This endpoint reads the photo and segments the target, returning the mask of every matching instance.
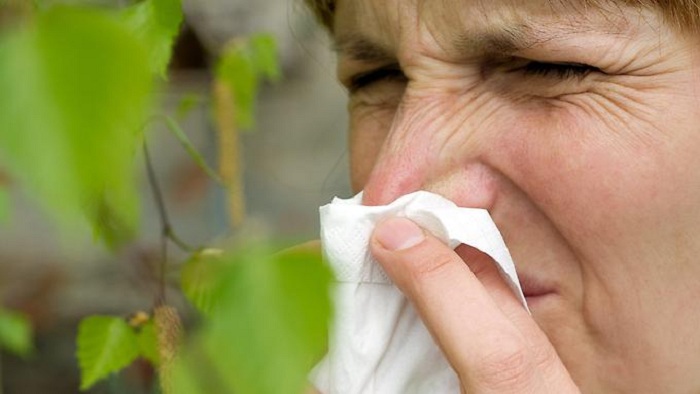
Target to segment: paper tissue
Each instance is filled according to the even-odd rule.
[[[460,393],[457,374],[452,370],[415,311],[404,296],[391,282],[369,251],[369,240],[375,225],[386,217],[399,216],[411,219],[453,248],[463,243],[478,249],[494,259],[504,279],[526,307],[525,301],[511,257],[496,226],[486,210],[458,207],[452,202],[436,194],[422,191],[403,196],[387,206],[362,206],[362,193],[349,200],[334,199],[332,203],[321,207],[321,240],[325,256],[334,270],[337,281],[334,291],[336,314],[327,356],[313,371],[311,378],[317,389],[323,394],[389,394]]]

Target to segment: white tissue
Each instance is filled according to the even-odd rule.
[[[387,394],[460,393],[459,383],[456,375],[447,362],[415,311],[403,295],[391,282],[369,251],[369,240],[375,225],[386,217],[397,216],[409,218],[454,248],[463,243],[478,249],[494,259],[503,277],[526,308],[525,301],[510,254],[487,210],[458,207],[452,202],[436,194],[420,191],[402,197],[387,206],[362,206],[362,193],[351,199],[345,200],[335,198],[332,203],[320,208],[322,244],[325,256],[333,268],[338,282],[335,288],[336,315],[328,354],[312,373],[312,381],[322,394]]]

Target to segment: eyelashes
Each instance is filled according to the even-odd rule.
[[[529,61],[526,65],[515,71],[520,71],[527,76],[554,77],[563,80],[576,77],[578,78],[582,78],[593,72],[602,72],[599,68],[584,64],[578,63],[549,63],[533,61]]]
[[[394,64],[358,74],[352,77],[349,82],[348,87],[350,93],[353,93],[380,81],[389,81],[406,82],[407,78],[399,66]]]
[[[529,61],[524,65],[514,69],[508,72],[519,72],[525,76],[533,76],[545,78],[553,78],[559,80],[565,80],[573,78],[582,78],[592,73],[598,72],[602,72],[599,68],[585,64],[579,63],[552,63],[533,61]],[[379,82],[389,81],[406,83],[408,79],[397,63],[354,75],[349,81],[348,88],[351,94]]]

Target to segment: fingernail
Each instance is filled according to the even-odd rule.
[[[386,250],[397,251],[404,250],[412,247],[422,242],[425,238],[423,230],[410,220],[403,218],[390,218],[380,223],[375,230],[375,238]]]

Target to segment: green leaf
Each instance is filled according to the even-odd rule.
[[[221,259],[221,251],[214,249],[205,249],[195,253],[183,266],[181,272],[181,286],[184,294],[190,303],[205,315],[210,315],[220,300],[222,283],[220,277],[225,268],[224,263]]]
[[[123,15],[125,22],[148,47],[150,64],[153,72],[165,79],[167,75],[167,68],[172,56],[172,51],[175,39],[179,33],[182,16],[181,0],[144,0],[125,9]]]
[[[230,394],[221,381],[212,367],[210,361],[202,351],[201,347],[192,346],[182,349],[181,356],[176,359],[172,367],[170,388],[173,390],[170,394],[202,394],[207,393],[226,394]]]
[[[250,50],[252,60],[259,75],[273,81],[278,81],[281,77],[281,73],[277,56],[277,47],[276,42],[273,36],[266,34],[261,34],[250,37],[249,41]]]
[[[307,374],[326,350],[328,322],[331,317],[331,305],[329,295],[331,273],[318,254],[300,251],[270,258],[265,248],[241,256],[230,258],[229,270],[222,278],[221,306],[212,317],[203,338],[205,348],[220,376],[232,392],[240,394],[299,394],[307,384]]]
[[[4,348],[14,353],[19,356],[25,357],[32,351],[32,332],[31,325],[26,317],[19,313],[7,310],[0,309],[0,347]]]
[[[254,102],[257,92],[259,83],[253,65],[244,51],[239,48],[235,48],[224,53],[217,68],[217,77],[228,84],[234,97],[235,109],[235,120],[239,127],[244,128],[249,128],[253,126],[253,116]]]
[[[172,393],[169,394],[203,394],[207,392],[201,388],[201,379],[199,379],[194,372],[194,367],[189,363],[187,358],[178,358],[175,362],[171,376],[172,382],[171,380]]]
[[[118,317],[102,316],[93,316],[85,319],[80,323],[77,340],[77,356],[81,372],[81,390],[87,390],[97,382],[122,369],[132,363],[140,354],[139,342],[136,334],[124,319]]]
[[[84,206],[84,210],[91,222],[94,234],[97,239],[102,239],[107,246],[115,248],[126,243],[134,237],[136,230],[134,224],[137,220],[135,216],[136,212],[136,208],[128,207],[128,211],[124,211],[123,207],[120,204],[119,198],[115,198],[105,191],[99,195],[89,198],[87,203]]]
[[[137,337],[140,356],[147,360],[154,366],[158,366],[160,363],[160,359],[158,347],[158,341],[154,321],[151,319],[140,328]]]
[[[199,95],[194,93],[190,93],[183,96],[178,103],[176,110],[176,119],[180,120],[184,120],[196,106],[201,104],[203,102],[203,98]]]
[[[247,40],[237,42],[227,48],[222,55],[216,67],[216,77],[226,83],[231,90],[236,108],[234,112],[236,121],[239,127],[246,129],[251,128],[254,124],[254,106],[260,83],[265,79],[275,81],[279,79],[280,73],[277,56],[277,50],[274,38],[268,35],[256,35]]]
[[[153,84],[145,49],[130,32],[105,11],[74,7],[53,7],[28,23],[22,29],[0,37],[0,163],[44,204],[61,225],[71,225],[87,214],[98,233],[118,231],[133,232],[136,227],[138,201],[134,176],[135,166],[134,153],[141,141],[141,131]],[[111,224],[111,228],[104,228],[103,223]]]

